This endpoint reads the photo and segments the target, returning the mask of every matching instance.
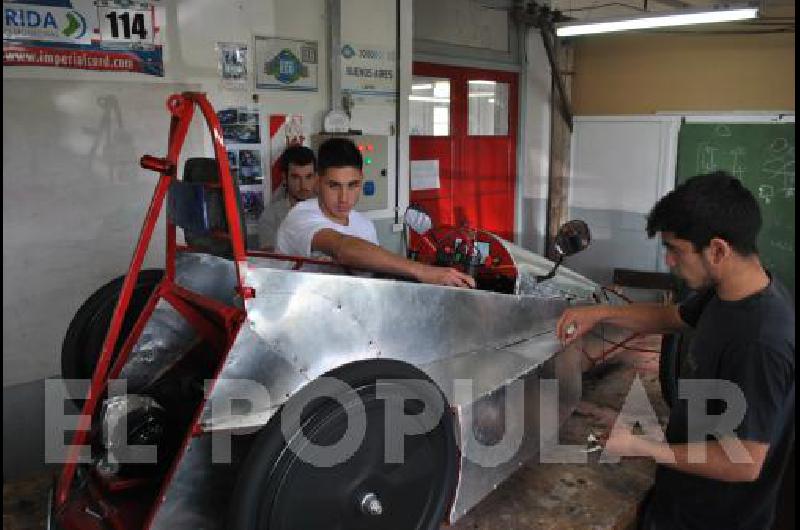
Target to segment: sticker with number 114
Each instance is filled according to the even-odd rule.
[[[140,10],[98,6],[98,15],[101,41],[108,43],[124,43],[139,44],[152,43],[154,31],[153,13],[151,9]]]

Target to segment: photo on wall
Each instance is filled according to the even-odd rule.
[[[229,144],[243,143],[244,144],[257,144],[261,142],[259,119],[260,115],[258,109],[252,109],[243,107],[221,109],[216,113],[222,127],[224,141]]]
[[[238,161],[237,152],[234,150],[227,150],[227,154],[230,168],[233,169],[237,167],[238,167]]]
[[[247,185],[261,184],[263,181],[263,176],[260,151],[249,149],[241,149],[239,152],[239,171],[241,183]]]
[[[248,75],[247,67],[248,61],[248,48],[246,44],[241,43],[219,42],[217,45],[219,74],[224,87],[229,88],[242,89],[246,88]]]
[[[246,185],[240,187],[240,193],[242,201],[242,207],[245,219],[248,222],[253,222],[259,219],[264,209],[264,196],[263,187],[260,185]]]

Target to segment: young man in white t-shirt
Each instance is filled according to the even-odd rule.
[[[284,254],[308,257],[329,257],[343,266],[412,278],[424,283],[463,287],[474,287],[475,283],[472,277],[452,268],[435,267],[412,261],[396,255],[380,247],[372,221],[353,209],[361,194],[363,158],[352,141],[341,138],[333,138],[326,141],[320,146],[318,154],[319,191],[317,199],[309,199],[299,203],[290,211],[278,230],[276,251]]]

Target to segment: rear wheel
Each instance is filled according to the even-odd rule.
[[[63,342],[61,355],[62,377],[66,379],[91,379],[100,355],[116,304],[119,298],[125,276],[123,275],[107,283],[90,296],[77,311],[69,326]],[[140,271],[114,352],[114,358],[132,329],[151,294],[162,278],[164,271],[159,269],[149,269]],[[81,400],[84,396],[69,388],[73,400]]]
[[[351,365],[330,375],[348,383],[353,390],[338,396],[342,403],[336,400],[312,401],[303,414],[302,433],[316,445],[332,445],[341,439],[348,425],[345,408],[357,400],[365,407],[366,435],[353,455],[342,463],[329,467],[319,467],[306,461],[312,449],[296,442],[295,436],[290,436],[288,447],[277,421],[271,421],[255,440],[243,464],[231,502],[230,527],[237,530],[312,528],[339,529],[437,529],[445,516],[456,482],[457,458],[452,418],[447,408],[434,429],[423,434],[405,437],[403,463],[385,463],[385,396],[405,396],[405,415],[414,415],[436,399],[444,399],[441,395],[433,396],[417,386],[409,384],[409,379],[428,379],[422,373],[405,364],[391,361],[370,361]]]

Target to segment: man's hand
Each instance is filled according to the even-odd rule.
[[[569,344],[588,333],[593,328],[598,324],[603,321],[604,311],[602,307],[598,306],[580,307],[566,309],[557,323],[556,334],[558,338],[563,344]]]
[[[475,288],[475,281],[472,277],[452,268],[433,267],[398,256],[372,243],[353,236],[345,235],[328,228],[319,230],[313,237],[311,248],[326,254],[342,265],[377,272],[400,275],[414,278],[423,283],[460,287]]]
[[[604,445],[605,452],[610,455],[621,457],[642,457],[655,459],[657,463],[666,464],[675,464],[675,458],[670,449],[669,445],[664,442],[653,440],[643,435],[634,435],[629,430],[624,428],[620,429],[612,429]]]
[[[415,275],[416,279],[423,283],[459,287],[475,288],[475,281],[472,277],[453,268],[437,267],[425,265],[421,265],[418,271]]]

